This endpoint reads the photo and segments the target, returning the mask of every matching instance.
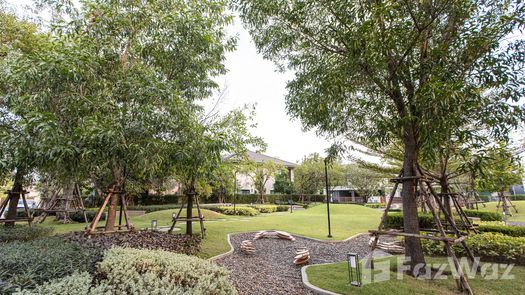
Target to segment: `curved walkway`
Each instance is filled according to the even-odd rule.
[[[295,241],[270,238],[265,238],[252,241],[257,250],[254,255],[246,255],[240,251],[240,242],[253,239],[255,233],[242,233],[228,236],[233,247],[233,252],[227,255],[213,259],[216,263],[223,266],[229,270],[231,279],[241,295],[254,294],[314,294],[302,284],[301,266],[294,266],[293,261],[296,248],[305,247],[309,249],[311,258],[309,264],[333,263],[346,260],[347,253],[352,252],[358,253],[361,258],[370,252],[368,244],[369,234],[363,234],[341,242],[322,241],[294,235]]]

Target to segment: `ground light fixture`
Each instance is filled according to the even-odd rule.
[[[361,270],[357,253],[348,253],[347,256],[348,269],[349,277],[349,283],[351,286],[355,286],[359,287],[362,286],[361,271]]]
[[[157,229],[158,223],[156,219],[152,219],[154,220],[151,220],[151,228],[155,230]]]
[[[327,158],[324,159],[325,171],[325,175],[326,195],[327,212],[328,224],[328,237],[330,238],[332,237],[331,232],[330,213],[330,199],[329,184],[328,179],[327,162]]]

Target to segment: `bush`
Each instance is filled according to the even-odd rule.
[[[365,206],[365,207],[377,209],[380,208],[385,208],[386,206],[385,204],[375,203],[367,203],[363,205]]]
[[[390,229],[399,229],[403,228],[403,213],[399,212],[394,212],[396,213],[390,213],[388,214],[386,219],[385,220],[385,228]],[[420,213],[418,217],[419,221],[419,224],[420,228],[435,228],[433,216],[430,214],[422,214]]]
[[[485,211],[471,210],[464,210],[467,216],[472,217],[476,217],[481,218],[481,221],[501,221],[502,219],[502,214],[498,212]]]
[[[27,292],[24,294],[54,294],[58,295],[69,294],[86,294],[174,294],[236,294],[236,290],[228,280],[228,272],[222,267],[196,257],[156,250],[146,250],[114,248],[105,253],[104,260],[97,265],[96,277],[101,279],[96,281],[87,273],[74,274],[70,276],[39,287],[36,293]]]
[[[515,195],[511,195],[510,197],[512,201],[513,200],[518,201],[525,200],[525,194],[519,194]]]
[[[255,216],[259,214],[259,211],[251,207],[248,207],[236,206],[235,211],[237,212],[234,212],[234,207],[232,206],[220,206],[216,208],[216,211],[226,215],[234,215],[234,213],[236,213],[236,215],[251,216]],[[212,210],[214,209],[209,209]]]
[[[514,263],[521,265],[525,265],[525,237],[514,237],[508,236],[498,233],[482,233],[471,235],[466,241],[467,245],[476,257],[481,257],[482,260],[487,261]],[[426,240],[422,240],[423,248],[424,252],[429,255],[446,255],[445,250],[442,243],[438,241]],[[466,255],[464,248],[460,245],[456,245],[454,248],[455,252],[461,255]]]
[[[76,222],[83,223],[85,222],[84,216],[82,212],[75,212],[70,214],[71,221],[72,220]],[[88,222],[91,222],[95,218],[97,211],[90,210],[86,210],[86,215]],[[106,219],[106,212],[103,212],[100,219],[102,221]]]
[[[148,194],[142,194],[138,195],[135,195],[130,198],[130,204],[138,206],[139,205],[147,206],[148,205],[157,205],[174,204],[178,203],[180,199],[185,197],[182,195],[168,195]]]
[[[477,228],[481,232],[487,232],[500,233],[508,236],[517,237],[525,237],[525,227],[517,226],[494,225],[485,224],[482,224]]]
[[[258,205],[254,207],[254,208],[261,213],[272,213],[277,211],[277,206],[275,205]]]
[[[28,241],[51,236],[55,229],[48,227],[34,226],[30,227],[26,225],[15,225],[14,227],[10,227],[0,226],[0,242],[21,241]]]
[[[17,241],[3,244],[0,248],[0,281],[4,281],[4,285],[0,285],[0,294],[8,294],[17,288],[24,289],[33,288],[37,285],[56,278],[60,278],[71,274],[76,271],[85,271],[94,270],[95,264],[100,257],[100,252],[94,249],[82,247],[79,244],[68,242],[57,237],[52,237],[26,242],[21,242]]]
[[[165,210],[171,210],[180,209],[181,204],[167,204],[163,205],[144,205],[132,206],[128,206],[128,210],[133,210],[144,211],[148,213]],[[201,207],[203,207],[202,204]]]
[[[276,211],[279,212],[285,212],[289,210],[289,206],[285,205],[277,205],[276,207]],[[309,205],[304,205],[307,206]]]

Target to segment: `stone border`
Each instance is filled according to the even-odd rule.
[[[304,266],[301,269],[301,275],[302,281],[304,286],[315,293],[315,294],[328,295],[342,295],[339,293],[335,293],[318,287],[314,285],[309,282],[308,277],[306,271],[307,268],[314,265],[317,266],[317,265],[321,265],[334,264],[332,263],[324,263],[322,264],[315,264]]]
[[[227,233],[227,241],[230,247],[230,250],[207,259],[207,260],[212,261],[214,261],[230,254],[234,252],[234,248],[231,242],[230,237],[232,234],[236,234],[251,233],[255,231],[249,231],[245,232]],[[348,241],[357,237],[361,235],[369,235],[366,233],[359,233],[349,237],[343,240],[329,241],[331,240],[322,240],[318,239],[290,233],[291,235],[311,240],[320,242],[329,243],[339,243]]]
[[[219,254],[210,258],[207,259],[210,261],[214,261],[223,257],[229,255],[234,252],[234,248],[231,242],[230,237],[231,233],[228,233],[227,236],[227,241],[230,247],[230,250],[226,252]],[[237,234],[242,234],[240,233],[234,233]]]

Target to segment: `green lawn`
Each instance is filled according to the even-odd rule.
[[[207,210],[203,210],[205,216],[208,221],[205,223],[207,230],[199,257],[208,258],[223,253],[229,250],[227,242],[227,234],[231,233],[275,229],[287,231],[291,233],[316,238],[328,240],[326,205],[319,205],[305,210],[297,211],[293,213],[285,212],[266,214],[254,217],[234,216],[228,216]],[[381,215],[381,211],[358,205],[332,204],[331,209],[332,240],[341,240],[356,234],[366,232],[370,229],[377,228]],[[175,210],[165,210],[150,213],[140,217],[132,217],[132,223],[138,228],[149,227],[152,219],[157,219],[159,226],[171,225],[171,216]],[[53,226],[58,233],[83,230],[85,224],[58,224],[54,222],[50,220],[45,222],[43,226]],[[194,223],[194,232],[199,232],[199,223]],[[181,231],[185,230],[185,225],[180,223]]]
[[[512,201],[512,202],[516,207],[518,211],[518,213],[516,213],[512,207],[510,209],[513,215],[512,217],[508,217],[508,221],[518,221],[525,222],[525,201]],[[479,208],[479,210],[487,211],[491,211],[495,212],[496,211],[496,207],[498,202],[488,202],[490,203],[485,203],[486,207],[484,207],[480,203]],[[500,211],[501,213],[502,209],[500,206],[499,213]]]
[[[390,280],[385,281],[368,283],[361,287],[349,286],[348,267],[344,261],[343,263],[323,265],[316,265],[308,267],[307,272],[310,283],[321,288],[334,292],[342,294],[375,294],[379,295],[390,294],[455,294],[459,293],[456,288],[455,281],[448,272],[448,279],[442,280],[423,280],[404,275],[402,280],[397,280],[397,272],[389,272]],[[475,278],[468,279],[474,294],[496,294],[517,295],[525,294],[525,267],[521,267],[515,266],[510,273],[515,278],[510,280],[494,279],[483,279],[479,273]],[[446,258],[430,258],[426,257],[426,262],[431,264],[448,262]],[[390,259],[391,270],[397,270],[396,257]],[[505,268],[501,264],[498,270],[499,276],[503,275]],[[487,275],[493,274],[492,268],[488,268]]]

